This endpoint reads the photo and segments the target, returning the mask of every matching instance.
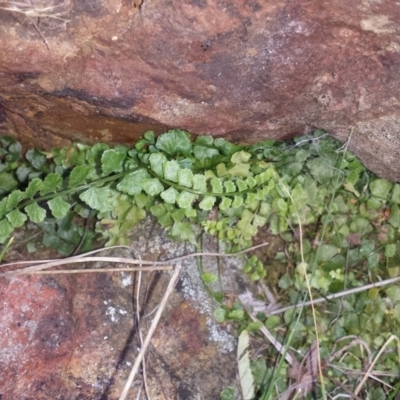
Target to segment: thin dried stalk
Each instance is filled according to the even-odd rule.
[[[181,269],[181,265],[177,265],[171,278],[165,293],[147,334],[142,347],[136,359],[124,388],[118,400],[125,400],[132,384],[149,345],[151,340],[162,314],[166,306],[168,299],[174,288],[178,280]]]
[[[156,266],[164,266],[195,257],[203,257],[207,256],[214,257],[233,257],[247,253],[261,247],[267,246],[270,243],[266,242],[235,253],[231,253],[227,254],[223,253],[210,253],[204,252],[194,253],[178,257],[163,261],[134,260],[129,258],[117,257],[87,257],[90,255],[103,250],[107,250],[115,248],[130,248],[126,246],[117,246],[98,250],[83,254],[79,256],[75,256],[63,259],[58,259],[35,261],[27,261],[3,264],[0,267],[3,268],[9,266],[13,266],[27,264],[40,264],[1,273],[0,272],[0,277],[8,277],[16,275],[31,274],[52,267],[74,263],[89,262],[113,262],[125,264]]]

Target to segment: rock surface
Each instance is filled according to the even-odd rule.
[[[141,312],[141,330],[144,338],[170,279],[169,272],[142,273],[140,299],[137,303],[137,277],[132,273],[110,272],[91,274],[36,276],[19,276],[11,278],[0,278],[0,399],[5,400],[118,400],[140,347],[136,318],[137,304]],[[213,304],[200,279],[196,261],[191,259],[182,263],[181,279],[169,300],[146,355],[146,379],[149,397],[155,400],[217,399],[223,387],[237,385],[236,341],[228,329],[215,323],[212,316]],[[168,240],[165,233],[148,219],[136,229],[132,237],[132,251],[142,259],[155,260],[161,256],[167,259],[193,252],[192,248]],[[147,399],[143,391],[143,375],[139,373],[128,398]],[[232,290],[235,262],[231,258],[225,266],[228,277],[225,289]],[[22,251],[23,245],[9,251],[7,256],[14,259],[19,256],[26,260],[30,257]],[[217,266],[214,259],[206,260],[203,267],[216,273]],[[112,256],[132,257],[131,251],[123,250],[117,253],[113,250]],[[100,262],[89,267],[115,267]],[[142,394],[136,397],[140,389]]]
[[[392,0],[361,0],[357,2],[334,0],[329,2],[268,0],[86,0],[44,0],[0,3],[0,103],[18,134],[32,143],[46,147],[78,141],[132,142],[147,130],[163,131],[167,127],[178,127],[196,134],[212,134],[240,141],[253,141],[269,138],[287,138],[318,126],[344,142],[353,128],[350,147],[372,171],[391,180],[400,181],[400,133],[400,68],[400,5]],[[36,9],[23,5],[36,3]]]

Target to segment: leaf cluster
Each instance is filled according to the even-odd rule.
[[[258,227],[266,222],[263,216],[268,210],[268,205],[262,200],[274,187],[279,177],[272,166],[254,157],[242,147],[220,138],[215,139],[210,136],[199,136],[192,142],[188,133],[178,130],[172,130],[156,138],[152,132],[148,132],[132,149],[122,146],[111,147],[105,144],[91,146],[76,144],[67,149],[57,149],[49,153],[37,153],[32,159],[37,169],[47,165],[47,173],[32,174],[26,173],[24,190],[19,189],[15,177],[24,166],[20,166],[11,174],[4,176],[9,194],[0,200],[0,242],[4,243],[16,228],[20,227],[28,221],[38,224],[43,223],[49,216],[58,220],[65,218],[71,211],[83,217],[92,211],[98,221],[97,228],[108,240],[108,245],[126,242],[126,233],[149,212],[165,227],[169,229],[172,236],[196,243],[196,226],[211,229],[207,224],[211,210],[222,213],[225,217],[222,223],[229,226],[226,237],[241,246],[248,244]]]

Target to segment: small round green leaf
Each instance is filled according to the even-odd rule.
[[[218,194],[223,193],[223,188],[221,179],[217,178],[212,178],[210,182],[211,183],[212,191],[213,193],[217,193]]]
[[[227,210],[231,205],[232,203],[232,199],[225,197],[223,197],[219,205],[219,209],[223,211],[223,210]]]
[[[126,157],[127,149],[121,146],[117,147],[119,148],[111,149],[107,150],[103,152],[101,159],[101,166],[104,174],[108,175],[113,172],[118,172],[122,171],[123,167],[123,163]]]
[[[48,201],[48,203],[49,207],[52,212],[53,216],[58,219],[61,219],[65,217],[68,212],[70,208],[70,204],[63,200],[61,196],[58,196]]]
[[[201,202],[199,204],[199,208],[206,211],[210,211],[214,205],[216,201],[216,197],[212,196],[205,196]]]
[[[163,170],[164,178],[170,181],[174,182],[178,182],[178,173],[180,169],[180,166],[178,162],[174,160],[170,160],[172,161],[168,161],[163,164]]]
[[[151,196],[155,196],[159,194],[164,190],[164,186],[161,183],[158,178],[154,178],[152,179],[148,179],[143,181],[142,185],[143,189],[147,194]]]
[[[35,223],[42,223],[46,216],[46,211],[37,204],[37,202],[34,202],[25,207],[25,210],[30,220]]]
[[[68,184],[69,188],[74,188],[85,183],[86,183],[87,178],[91,171],[92,171],[92,167],[88,165],[81,165],[74,167],[69,177],[69,181]]]
[[[153,153],[149,156],[149,160],[151,168],[158,176],[162,177],[164,176],[163,165],[167,160],[166,156],[162,153],[158,152],[157,153]]]
[[[182,186],[189,187],[189,188],[192,187],[193,179],[193,174],[191,170],[186,168],[185,168],[178,170],[178,184]]]
[[[233,208],[237,208],[241,206],[243,203],[243,197],[239,196],[234,196],[234,201],[233,199],[232,206]]]
[[[196,174],[193,177],[193,189],[197,192],[204,193],[204,195],[207,191],[206,177],[204,175]]]
[[[180,193],[177,199],[177,203],[179,207],[183,209],[190,208],[195,199],[196,196],[193,194],[185,191]]]
[[[394,185],[390,182],[384,179],[376,179],[370,183],[370,188],[371,192],[374,196],[379,197],[383,199],[387,199],[389,193],[393,186]]]
[[[179,193],[175,188],[171,187],[164,191],[160,194],[161,197],[166,203],[173,204],[175,203]]]
[[[17,209],[14,210],[6,215],[7,218],[13,228],[18,228],[24,225],[25,221],[27,220],[27,216],[23,213],[21,212]]]

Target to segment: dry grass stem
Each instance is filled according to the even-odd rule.
[[[173,274],[169,282],[168,286],[164,295],[154,318],[150,326],[149,330],[143,343],[143,345],[136,359],[129,376],[124,388],[118,400],[124,400],[127,398],[128,394],[145,354],[162,314],[166,306],[168,299],[174,288],[178,280],[181,269],[181,265],[177,265],[174,270]]]
[[[141,348],[143,348],[143,336],[141,326],[141,322],[140,299],[140,295],[142,279],[142,271],[139,271],[137,275],[137,279],[136,302],[136,317],[138,329],[139,339]],[[148,385],[147,386],[147,381],[146,364],[145,359],[143,359],[142,366],[143,385],[145,390],[146,395],[150,400]],[[141,259],[140,254],[138,257],[140,261]],[[140,389],[138,394],[139,396],[140,391]]]
[[[136,267],[128,267],[106,268],[82,269],[76,269],[70,270],[66,269],[62,270],[39,271],[27,273],[30,275],[41,275],[74,274],[97,273],[123,272],[143,272],[164,271],[168,271],[173,269],[174,267],[170,265],[164,266],[158,266]]]
[[[394,335],[391,335],[387,340],[378,353],[371,364],[368,368],[365,374],[355,390],[354,394],[357,396],[361,390],[364,384],[370,376],[373,369],[375,365],[386,348],[393,340],[397,340],[397,344],[398,360],[400,363],[400,341],[398,337]]]
[[[244,254],[261,247],[267,246],[269,243],[265,242],[260,244],[235,253],[231,253],[227,254],[223,253],[204,252],[194,253],[178,257],[163,261],[134,260],[130,258],[118,257],[88,257],[89,255],[94,254],[103,250],[108,250],[116,248],[121,248],[132,249],[127,246],[118,246],[97,250],[77,256],[75,256],[63,259],[56,259],[36,261],[31,261],[13,262],[0,265],[1,268],[27,264],[39,264],[1,273],[0,272],[0,277],[8,277],[18,275],[37,273],[39,271],[57,266],[85,262],[113,262],[130,265],[157,266],[165,266],[188,259],[195,257],[203,257],[207,256],[212,257],[233,257]],[[57,271],[52,271],[52,273],[57,273]],[[99,269],[100,273],[103,270]],[[114,271],[117,269],[111,269]],[[90,270],[81,270],[86,271]]]
[[[261,325],[260,331],[269,341],[276,349],[280,354],[285,357],[286,361],[291,365],[293,364],[293,357],[287,351],[283,345],[278,341],[275,338],[263,324]],[[256,322],[260,322],[258,318],[251,313],[249,311],[248,314],[253,321]]]
[[[400,277],[395,277],[378,282],[345,290],[334,294],[328,295],[322,298],[319,298],[304,302],[288,306],[271,311],[269,315],[281,314],[288,310],[325,302],[325,301],[343,297],[356,293],[361,292],[368,290],[372,288],[376,288],[392,284],[400,281]]]

